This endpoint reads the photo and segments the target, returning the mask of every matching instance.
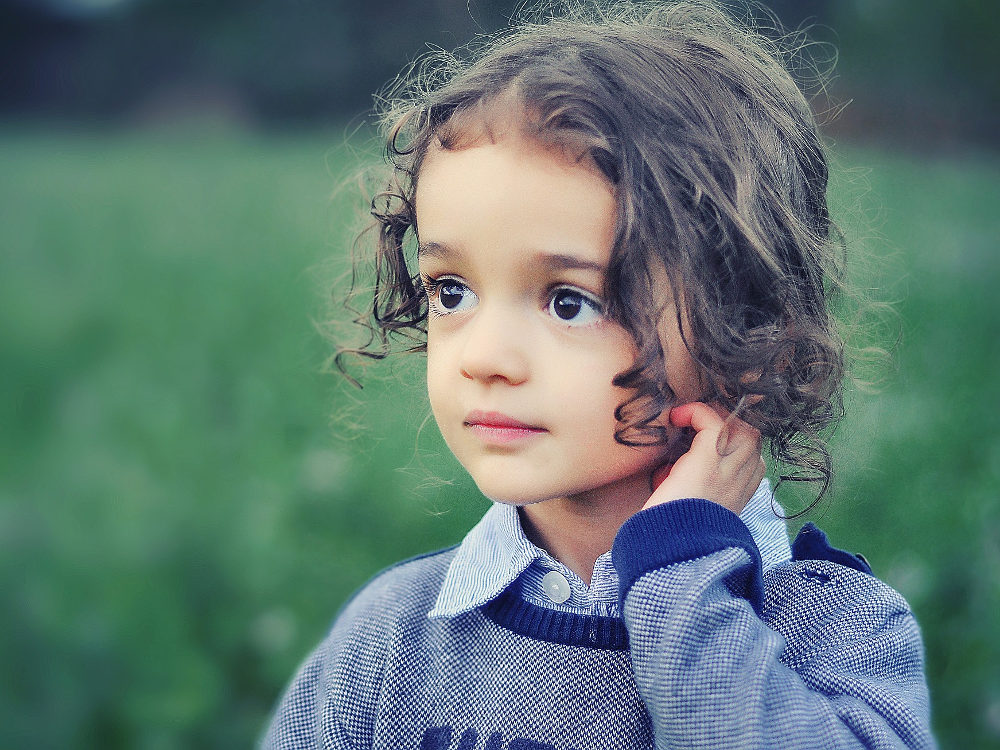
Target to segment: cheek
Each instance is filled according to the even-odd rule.
[[[445,381],[442,365],[442,354],[439,347],[432,337],[428,336],[426,359],[426,381],[428,396],[433,414],[437,417],[440,409],[446,405],[448,401],[444,397],[449,387]]]
[[[600,432],[593,435],[608,434],[613,441],[613,434],[618,425],[614,412],[630,395],[628,391],[613,385],[614,378],[634,363],[634,349],[629,342],[614,342],[596,354],[566,368],[561,391],[565,398],[567,409],[572,409],[590,424],[591,428]]]

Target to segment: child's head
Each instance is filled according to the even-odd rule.
[[[825,291],[836,246],[826,205],[827,165],[809,105],[763,38],[733,23],[724,13],[704,3],[680,3],[649,11],[616,2],[606,14],[571,9],[564,18],[519,28],[487,44],[465,64],[451,57],[401,83],[387,109],[388,155],[394,171],[390,187],[372,201],[378,232],[374,321],[384,354],[389,333],[412,333],[421,349],[428,316],[428,292],[418,277],[414,239],[420,234],[418,192],[423,165],[438,152],[457,152],[509,138],[519,138],[600,177],[613,200],[614,222],[610,253],[600,292],[602,313],[630,334],[634,356],[615,373],[614,382],[624,395],[615,412],[615,438],[621,445],[664,445],[672,439],[663,416],[680,398],[719,402],[761,431],[777,458],[824,482],[829,478],[829,459],[818,433],[838,415],[843,348],[828,311]],[[693,374],[686,393],[667,375],[687,361]]]

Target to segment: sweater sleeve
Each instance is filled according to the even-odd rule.
[[[826,561],[789,562],[762,576],[759,557],[751,535],[736,515],[722,507],[702,499],[674,501],[637,514],[621,528],[613,548],[636,683],[652,719],[656,747],[718,748],[772,747],[791,748],[934,748],[918,626],[904,600],[895,591],[872,576]]]

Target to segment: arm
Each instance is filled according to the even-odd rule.
[[[872,577],[829,563],[789,564],[769,576],[766,599],[761,597],[760,566],[750,537],[735,514],[704,500],[683,500],[640,513],[623,526],[613,549],[622,580],[623,604],[637,685],[652,718],[657,747],[758,748],[932,747],[919,632],[901,597]]]
[[[670,468],[644,510],[628,521],[620,531],[612,551],[621,582],[622,610],[628,627],[636,682],[652,718],[657,747],[824,747],[933,747],[919,633],[905,602],[892,589],[868,575],[829,563],[791,563],[769,573],[765,597],[759,555],[748,531],[737,515],[762,473],[759,434],[738,420],[730,420],[703,404],[688,404],[671,412],[671,422],[697,431],[691,449]]]

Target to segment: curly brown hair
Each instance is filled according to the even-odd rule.
[[[762,432],[774,460],[792,470],[781,478],[818,482],[817,500],[828,488],[832,467],[823,432],[841,417],[844,346],[828,307],[828,293],[838,288],[844,241],[830,220],[826,197],[828,165],[811,107],[784,64],[778,43],[739,23],[711,1],[662,4],[628,3],[563,7],[559,16],[523,23],[460,54],[436,53],[419,62],[382,97],[382,116],[390,178],[371,202],[375,233],[374,290],[368,310],[357,320],[370,330],[367,345],[338,353],[340,369],[347,351],[379,359],[389,354],[391,338],[409,339],[411,351],[425,347],[427,299],[415,265],[416,214],[414,201],[421,165],[430,147],[459,148],[469,123],[488,123],[490,110],[518,101],[525,134],[545,142],[568,142],[594,162],[612,184],[617,204],[617,230],[605,281],[606,313],[633,336],[638,353],[633,365],[613,381],[633,394],[618,407],[616,441],[630,445],[659,444],[668,438],[657,420],[676,400],[664,376],[666,355],[658,327],[668,292],[687,347],[700,369],[705,401],[717,401]]]

